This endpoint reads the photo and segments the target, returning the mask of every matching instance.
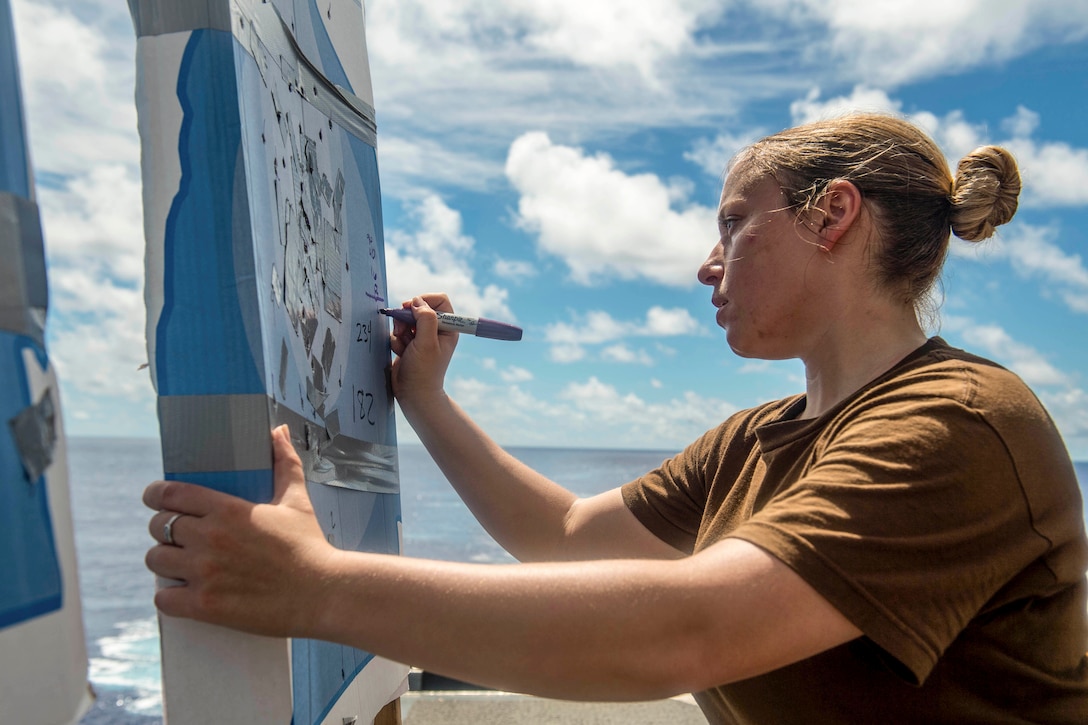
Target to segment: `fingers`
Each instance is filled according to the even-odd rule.
[[[454,313],[454,307],[446,294],[442,293],[428,293],[420,297],[424,302],[434,310],[449,313]]]
[[[408,300],[401,302],[403,308],[411,308],[414,310],[416,305],[421,301],[427,306],[434,310],[449,313],[454,313],[454,308],[448,296],[444,293],[426,293]]]
[[[168,510],[159,512],[152,516],[147,527],[151,537],[161,544],[171,545],[175,547],[183,547],[187,538],[184,530],[188,528],[190,533],[197,519],[195,516]],[[169,537],[167,535],[167,525],[169,525],[170,532]]]
[[[415,297],[412,301],[411,307],[415,318],[415,323],[416,335],[424,340],[432,339],[438,335],[437,316],[434,309],[421,297]]]
[[[300,491],[308,503],[308,495],[305,490],[305,478],[301,461],[290,439],[290,432],[287,425],[281,425],[272,431],[273,457],[274,491],[272,503],[277,504],[296,495],[294,491]]]
[[[395,320],[394,319],[393,330],[390,336],[390,343],[393,353],[398,356],[402,355],[414,338],[414,329],[410,324]]]
[[[154,596],[154,603],[157,609],[167,616],[193,618],[195,614],[193,603],[193,595],[189,586],[184,585],[180,586],[170,586],[159,589]]]
[[[159,576],[174,580],[187,581],[192,577],[188,567],[190,559],[184,550],[176,546],[161,544],[148,550],[145,556],[145,565],[150,571]]]
[[[233,497],[202,486],[176,481],[155,481],[146,488],[143,495],[143,502],[148,508],[158,511],[166,510],[198,516],[203,516],[223,505],[225,500]]]
[[[438,339],[438,346],[450,353],[458,338],[456,333],[438,331],[436,311],[453,313],[454,309],[447,295],[439,293],[432,293],[415,297],[411,300],[402,303],[402,308],[411,309],[415,320],[409,324],[394,319],[390,342],[391,350],[398,358],[402,356],[413,342],[417,340],[421,343]]]

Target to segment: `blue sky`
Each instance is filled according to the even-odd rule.
[[[940,320],[931,331],[1018,371],[1046,403],[1077,460],[1088,459],[1088,129],[1088,1],[768,0],[375,0],[367,3],[367,41],[373,76],[390,291],[394,300],[432,289],[449,291],[459,311],[518,322],[526,331],[522,343],[462,339],[447,381],[447,389],[501,444],[677,449],[730,413],[804,388],[800,363],[741,360],[731,354],[714,322],[709,292],[695,281],[695,270],[716,239],[714,216],[724,163],[742,144],[796,123],[853,108],[897,111],[932,132],[953,164],[976,144],[1004,143],[1019,159],[1026,186],[1017,218],[986,245],[955,241],[940,291]],[[66,428],[75,435],[154,436],[158,428],[145,363],[139,149],[133,100],[135,39],[124,0],[13,0],[30,132],[51,275],[50,350],[62,381]],[[400,440],[415,439],[403,424]]]

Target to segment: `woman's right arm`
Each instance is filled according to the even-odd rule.
[[[394,321],[392,347],[397,356],[392,373],[393,388],[401,409],[436,463],[477,519],[494,539],[522,562],[610,558],[676,558],[683,555],[648,531],[628,510],[617,489],[589,498],[580,498],[511,456],[481,430],[443,390],[444,376],[457,341],[456,333],[438,332],[434,310],[453,312],[446,295],[431,295],[411,301],[416,326]]]

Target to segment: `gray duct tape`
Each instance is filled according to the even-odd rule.
[[[37,403],[26,407],[13,418],[8,421],[11,434],[29,482],[33,484],[38,481],[52,461],[57,438],[55,409],[51,390],[47,388]]]
[[[161,434],[163,442],[164,470],[171,473],[188,473],[269,469],[272,460],[271,445],[267,424],[269,399],[263,394],[235,395],[160,396],[158,402]]]
[[[137,37],[159,35],[205,28],[227,31],[231,29],[230,6],[228,0],[128,0]]]
[[[335,410],[326,416],[324,428],[282,405],[274,404],[272,411],[272,426],[287,424],[292,432],[292,439],[301,458],[307,481],[343,488],[387,494],[399,493],[400,488],[397,446],[361,441],[340,433],[338,415]]]
[[[270,468],[271,460],[270,428],[287,423],[292,433],[292,439],[303,463],[304,472],[309,482],[379,493],[399,493],[397,447],[356,440],[340,433],[337,414],[333,412],[326,418],[324,427],[273,401],[263,394],[244,395],[160,396],[159,407],[165,471],[176,474],[222,471],[258,470]]]
[[[48,298],[48,291],[42,234],[37,205],[28,199],[0,191],[0,258],[3,262],[0,266],[0,330],[28,336],[44,347],[44,329]]]
[[[374,108],[344,88],[329,81],[304,54],[285,23],[271,3],[262,3],[255,0],[238,0],[239,22],[234,32],[245,47],[252,48],[252,43],[258,43],[267,48],[272,56],[281,58],[281,69],[297,73],[296,91],[309,103],[336,123],[371,146],[376,146],[376,125]]]

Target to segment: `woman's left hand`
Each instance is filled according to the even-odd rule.
[[[315,517],[306,488],[301,462],[291,443],[286,425],[272,431],[274,459],[274,497],[270,504],[257,504],[200,486],[174,481],[157,481],[146,487],[143,503],[158,512],[150,520],[149,531],[159,544],[148,551],[145,560],[149,569],[160,576],[182,582],[178,585],[161,588],[155,595],[155,605],[166,615],[190,618],[260,634],[275,636],[305,636],[315,618],[316,608],[322,600],[322,590],[331,584],[334,561],[339,553],[326,540]]]

